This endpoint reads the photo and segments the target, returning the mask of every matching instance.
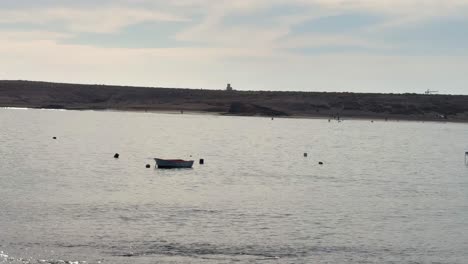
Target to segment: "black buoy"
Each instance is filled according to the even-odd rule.
[[[115,160],[116,159],[118,159],[120,155],[117,153],[114,155]]]
[[[58,139],[56,138],[58,137],[53,137],[54,140]]]
[[[148,164],[147,163],[146,168],[151,168],[150,164]]]
[[[317,163],[320,165],[321,165],[325,164],[322,162]]]
[[[304,153],[303,156],[306,157],[308,156],[308,153]]]
[[[204,159],[200,159],[199,162],[200,165],[204,165]]]

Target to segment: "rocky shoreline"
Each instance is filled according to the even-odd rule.
[[[468,121],[468,96],[462,95],[391,94],[347,93],[313,92],[239,91],[139,87],[72,84],[23,81],[0,81],[0,107],[17,107],[80,110],[104,110],[108,109],[126,111],[189,111],[248,116],[295,117],[354,118],[420,120],[464,122]]]

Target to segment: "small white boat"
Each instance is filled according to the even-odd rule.
[[[158,168],[170,169],[175,168],[192,168],[194,161],[192,160],[187,160],[189,161],[178,159],[163,159],[155,158],[156,163]]]

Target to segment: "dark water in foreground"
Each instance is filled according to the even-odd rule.
[[[349,121],[340,123],[316,120],[277,119],[141,113],[53,111],[0,109],[0,252],[0,263],[350,263],[468,263],[468,168],[464,164],[464,152],[468,150],[468,124]],[[147,163],[153,164],[152,157],[187,158],[191,155],[194,159],[205,158],[206,166],[197,165],[191,170],[159,170],[144,168]],[[112,159],[115,152],[122,154],[119,160]]]

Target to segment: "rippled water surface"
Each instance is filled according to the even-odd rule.
[[[333,263],[468,263],[468,168],[464,163],[464,154],[468,149],[468,125],[447,123],[346,121],[340,123],[309,119],[279,119],[181,114],[0,109],[0,263]],[[173,158],[191,158],[205,158],[205,165],[196,165],[190,170],[159,170],[153,168],[152,157]],[[120,159],[112,158],[115,152],[120,153]]]

